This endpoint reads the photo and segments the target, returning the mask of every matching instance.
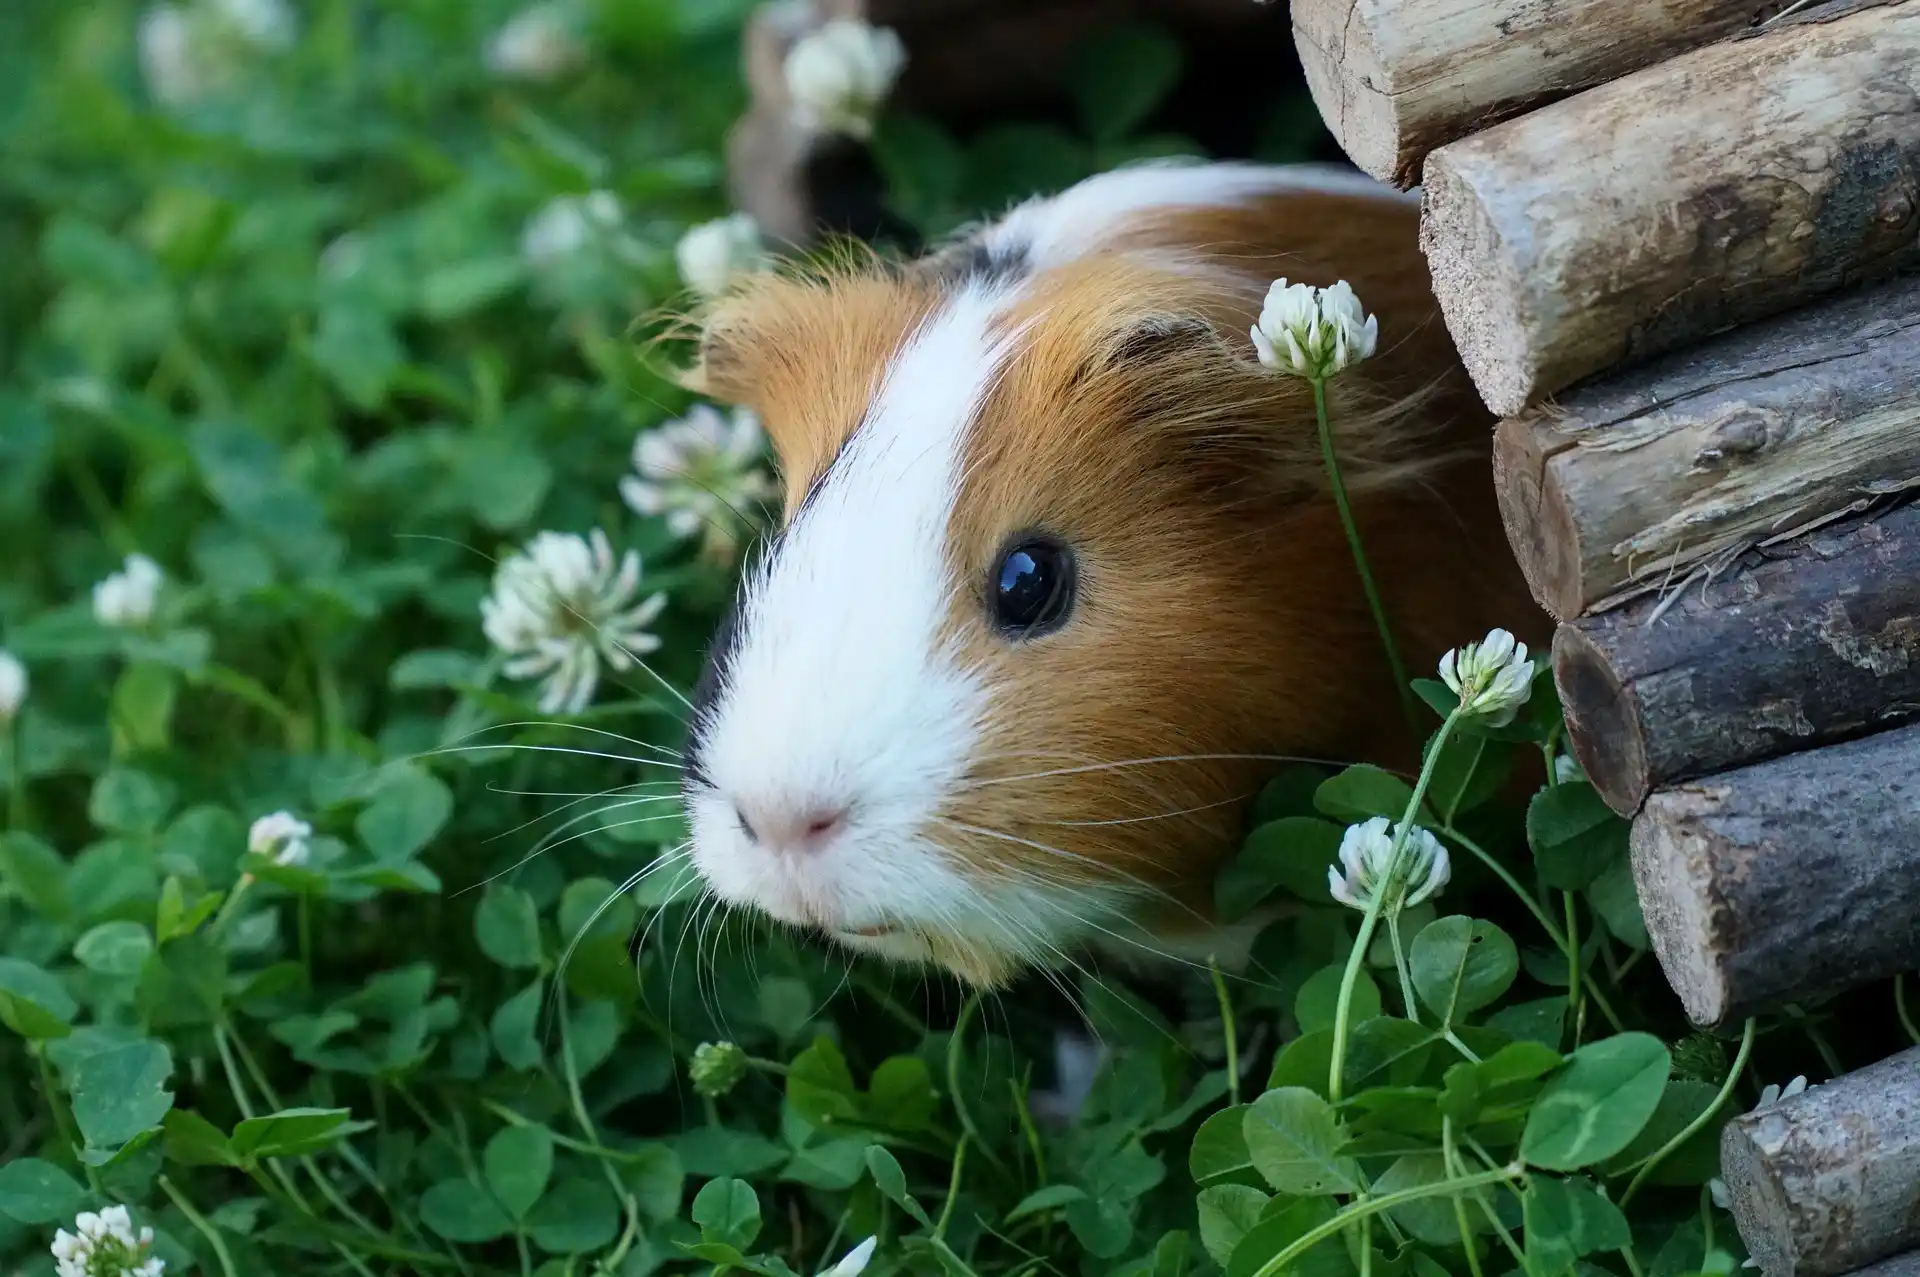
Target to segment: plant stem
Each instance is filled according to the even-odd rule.
[[[1414,1024],[1419,1024],[1416,1001],[1398,925],[1398,913],[1388,916],[1387,921],[1389,936],[1407,1019]]]
[[[563,1071],[571,1110],[587,1139],[596,1145],[600,1143],[597,1130],[586,1108],[571,1047],[570,1015],[564,986],[556,984],[556,992],[559,998],[559,1015]],[[626,1227],[614,1250],[601,1264],[600,1271],[613,1272],[618,1268],[638,1234],[638,1202],[609,1162],[601,1159],[600,1166],[617,1200],[621,1203],[626,1220]]]
[[[1364,593],[1373,617],[1408,724],[1418,734],[1420,717],[1406,672],[1393,639],[1387,616],[1372,575],[1357,526],[1351,511],[1334,444],[1323,378],[1310,378],[1322,452],[1336,506]]]
[[[1337,1105],[1341,1100],[1344,1059],[1350,1025],[1351,1001],[1359,973],[1385,902],[1400,890],[1399,878],[1401,854],[1432,779],[1438,760],[1451,733],[1464,712],[1457,706],[1447,717],[1432,740],[1405,812],[1397,827],[1385,868],[1378,878],[1344,971],[1337,1002],[1329,1079],[1329,1099]]]
[[[1228,1072],[1230,1104],[1237,1106],[1240,1102],[1240,1075],[1236,1024],[1231,999],[1222,974],[1216,962],[1210,958],[1208,964],[1223,1023],[1226,1065]]]
[[[1748,1017],[1743,1029],[1741,1044],[1727,1076],[1713,1102],[1690,1123],[1653,1153],[1642,1165],[1622,1195],[1618,1205],[1623,1209],[1629,1204],[1645,1181],[1662,1162],[1706,1126],[1726,1105],[1749,1060],[1756,1035],[1756,1020]]]
[[[966,1153],[972,1137],[970,1133],[962,1136],[956,1148],[948,1192],[940,1215],[935,1226],[934,1239],[943,1240],[955,1205],[962,1178]]]
[[[1574,1035],[1573,1044],[1576,1049],[1580,1046],[1580,1031],[1583,1020],[1581,1013],[1581,972],[1578,931],[1578,917],[1575,899],[1571,892],[1563,892],[1563,899],[1566,928],[1566,943],[1565,950],[1569,966],[1569,986],[1568,993],[1569,1015],[1574,1024]]]
[[[947,1077],[949,1093],[964,1134],[962,1144],[970,1137],[974,1144],[979,1145],[984,1156],[999,1172],[1008,1173],[1008,1168],[982,1138],[963,1097],[961,1061],[966,1026],[978,1008],[979,997],[976,993],[969,996],[961,1009],[949,1039],[947,1055]]]
[[[1350,1205],[1332,1219],[1306,1232],[1259,1267],[1250,1277],[1272,1277],[1288,1268],[1297,1258],[1315,1245],[1337,1234],[1350,1224],[1372,1215],[1397,1208],[1410,1202],[1449,1193],[1456,1193],[1498,1183],[1523,1172],[1524,1168],[1519,1162],[1508,1166],[1438,1183],[1419,1185]]]
[[[171,1181],[167,1175],[162,1174],[157,1177],[157,1182],[173,1204],[211,1247],[225,1277],[238,1277],[230,1254],[217,1229],[197,1211],[186,1197]]]
[[[1454,1210],[1461,1237],[1461,1243],[1466,1255],[1472,1277],[1485,1277],[1473,1238],[1471,1227],[1462,1195],[1456,1193],[1453,1198]],[[1443,1163],[1450,1178],[1455,1173],[1456,1155],[1453,1144],[1452,1120],[1443,1116]]]

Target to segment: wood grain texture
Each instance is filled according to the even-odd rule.
[[[1292,15],[1296,48],[1316,105],[1332,134],[1356,165],[1376,178],[1406,189],[1419,182],[1422,161],[1432,148],[1762,22],[1785,7],[1781,0],[1673,0],[1659,4],[1623,0],[1293,0]]]
[[[1920,1250],[1913,1249],[1855,1270],[1848,1277],[1920,1277]]]
[[[1631,864],[1653,950],[1690,1019],[1704,1027],[1723,1028],[1791,1001],[1812,1002],[1920,965],[1920,896],[1907,889],[1920,870],[1920,726],[1908,726],[1862,739],[1788,756],[1655,792],[1632,823]]]
[[[1908,1273],[1920,1268],[1905,1252],[1920,1241],[1920,1048],[1914,1048],[1734,1119],[1721,1130],[1722,1173],[1738,1230],[1765,1277],[1833,1277],[1884,1260],[1889,1272]]]
[[[1484,400],[1495,413],[1508,416],[1595,373],[1658,354],[1920,261],[1920,0],[1890,0],[1811,21],[1786,20],[1751,38],[1730,39],[1642,70],[1431,152],[1425,164],[1422,236],[1448,327]]]
[[[1920,479],[1920,275],[1861,290],[1754,325],[1575,389],[1552,406],[1503,420],[1496,433],[1493,470],[1509,541],[1539,604],[1563,622],[1685,578],[1691,570],[1858,508]]]
[[[1654,597],[1558,628],[1551,657],[1573,751],[1590,781],[1615,812],[1631,817],[1651,789],[1893,726],[1920,715],[1920,506],[1908,505],[1871,521],[1815,532],[1713,584],[1690,587],[1668,607]]]

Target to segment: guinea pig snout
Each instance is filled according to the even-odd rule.
[[[736,799],[733,804],[734,815],[748,841],[772,851],[791,854],[812,854],[823,850],[846,828],[851,811],[845,805],[750,802]]]

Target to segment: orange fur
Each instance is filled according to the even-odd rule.
[[[1533,641],[1546,633],[1498,527],[1487,456],[1491,425],[1456,360],[1416,245],[1416,211],[1400,203],[1304,192],[1270,197],[1245,207],[1142,216],[1113,248],[1029,280],[1007,322],[1028,326],[967,437],[965,481],[948,535],[958,591],[947,622],[968,660],[986,671],[993,699],[969,780],[946,811],[955,823],[995,834],[940,833],[950,855],[979,872],[1069,883],[1120,877],[1162,893],[1156,927],[1171,935],[1209,914],[1212,875],[1235,846],[1250,800],[1275,765],[1250,755],[1288,755],[1411,766],[1416,757],[1327,487],[1308,384],[1259,367],[1246,333],[1274,276],[1325,286],[1344,277],[1381,320],[1380,354],[1330,383],[1334,428],[1355,510],[1404,655],[1417,677],[1445,651],[1500,624]],[[710,393],[755,408],[782,460],[789,514],[860,418],[891,356],[942,297],[936,271],[871,264],[761,279],[709,322],[702,371]],[[1079,603],[1068,626],[1033,642],[1008,643],[988,623],[984,584],[1009,536],[1037,527],[1066,540],[1080,563]],[[988,956],[953,952],[947,963],[987,984],[1007,975]],[[1104,766],[1193,753],[1244,757]],[[1170,252],[1211,269],[1175,269]]]

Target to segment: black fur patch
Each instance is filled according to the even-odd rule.
[[[1018,281],[1029,273],[1031,265],[1028,247],[1023,244],[992,246],[982,239],[976,238],[955,243],[929,260],[943,281],[954,286],[976,283],[1004,284]]]

